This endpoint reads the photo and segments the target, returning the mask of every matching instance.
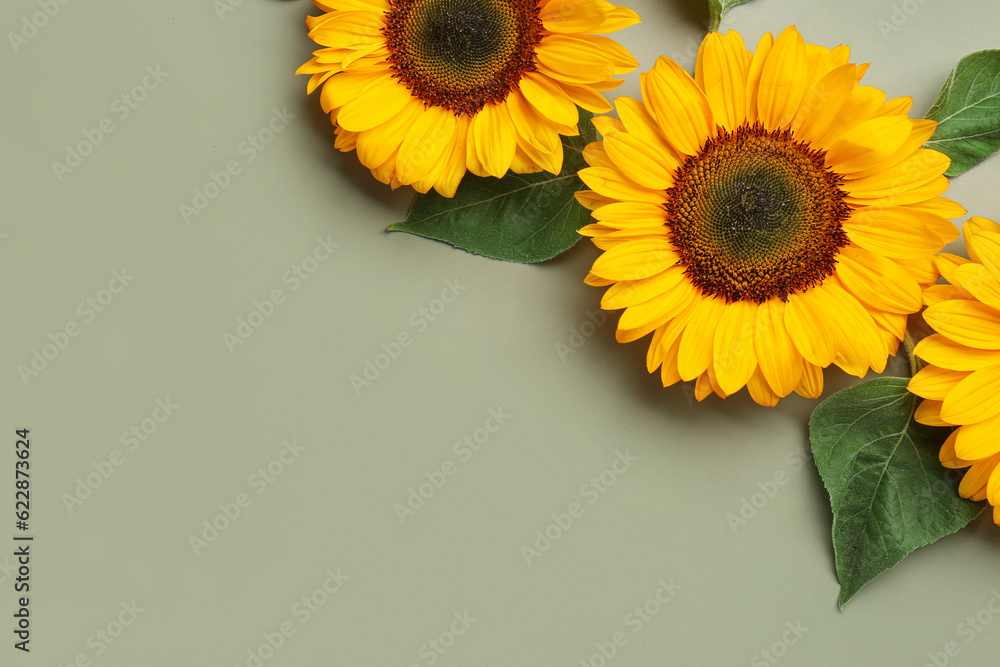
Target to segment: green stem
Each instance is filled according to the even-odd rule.
[[[907,329],[904,337],[903,344],[910,362],[911,377],[916,375],[926,364],[913,353],[915,345],[912,335],[909,329]]]

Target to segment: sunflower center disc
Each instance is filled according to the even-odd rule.
[[[837,254],[849,242],[841,225],[851,213],[840,186],[843,179],[825,166],[825,153],[793,140],[790,131],[767,131],[758,124],[740,127],[734,134],[726,131],[707,141],[697,156],[689,157],[678,170],[666,206],[671,237],[689,278],[704,294],[720,296],[730,302],[745,300],[761,303],[776,296],[784,300],[791,294],[819,284],[835,270]]]
[[[488,102],[500,102],[515,88],[525,72],[533,70],[534,48],[541,39],[541,24],[536,0],[395,0],[386,15],[385,33],[393,70],[416,97],[431,105],[443,106],[457,113],[475,114]]]

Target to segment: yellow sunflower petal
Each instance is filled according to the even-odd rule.
[[[667,161],[669,157],[659,153],[645,142],[625,132],[611,131],[605,134],[604,145],[609,156],[618,168],[636,183],[654,190],[666,190],[673,185],[672,173],[676,166]]]
[[[799,136],[808,141],[814,141],[822,137],[824,132],[836,121],[841,107],[846,104],[856,85],[856,69],[854,65],[843,65],[832,70],[824,75],[806,95],[804,102],[797,110],[791,122],[792,130]]]
[[[552,35],[543,39],[535,49],[535,57],[540,71],[557,80],[574,84],[589,84],[613,77],[615,73],[615,66],[603,49],[588,40],[571,35]]]
[[[457,123],[453,113],[440,107],[430,107],[420,114],[413,122],[399,148],[396,170],[397,177],[403,185],[409,185],[425,177],[452,146]]]
[[[671,319],[681,312],[696,295],[696,290],[688,284],[678,279],[676,283],[647,301],[629,306],[622,315],[618,325],[620,329],[638,329],[654,322],[658,323]],[[667,270],[663,275],[669,277],[676,272]]]
[[[396,80],[387,78],[376,81],[357,97],[344,105],[340,110],[338,117],[338,123],[347,130],[358,132],[377,126],[399,113],[412,99],[409,90]],[[337,76],[330,80],[335,81]]]
[[[662,206],[650,203],[638,202],[621,202],[615,201],[592,210],[592,217],[611,227],[620,228],[626,228],[636,226],[662,225],[665,221],[665,214]]]
[[[658,270],[656,274],[649,277],[635,280],[621,280],[607,290],[602,298],[601,307],[606,310],[613,310],[641,304],[673,290],[684,278],[684,271],[675,265]]]
[[[735,131],[746,119],[746,105],[747,79],[752,55],[747,51],[742,37],[735,31],[729,31],[724,35],[719,32],[710,32],[702,42],[696,62],[696,82],[704,91],[712,111],[715,121],[730,131]]]
[[[649,189],[636,183],[615,169],[603,167],[590,167],[579,171],[578,175],[585,184],[594,191],[613,199],[652,203],[660,203],[664,201],[665,193],[661,191]]]
[[[613,170],[617,167],[607,154],[603,141],[587,143],[583,151],[583,156],[588,164],[592,167],[600,167]]]
[[[569,33],[592,32],[599,28],[606,18],[610,7],[610,3],[582,2],[575,0],[550,0],[539,10],[539,18],[543,23],[546,30],[555,33]]]
[[[1000,473],[998,473],[998,466],[995,465],[991,471],[987,485],[987,498],[994,507],[994,521],[1000,526],[1000,517],[997,512],[997,506],[1000,506]]]
[[[423,110],[419,104],[413,103],[405,106],[401,112],[380,125],[358,133],[355,147],[362,164],[370,168],[380,167],[386,163],[405,139],[410,128],[422,114]]]
[[[1000,314],[995,309],[974,301],[953,300],[931,305],[924,313],[924,318],[936,331],[954,342],[970,347],[988,350],[1000,350]]]
[[[984,460],[975,462],[965,474],[962,479],[959,486],[959,494],[964,497],[974,500],[983,500],[986,496],[986,487],[990,476],[1000,462],[1000,455],[994,455]]]
[[[713,337],[707,333],[716,329],[726,305],[721,298],[700,298],[681,337],[681,343],[678,355],[678,372],[685,381],[694,379],[706,370],[713,361]]]
[[[836,315],[828,319],[833,328],[840,328],[840,347],[835,362],[848,373],[863,378],[869,367],[878,372],[883,372],[887,360],[881,338],[872,317],[857,300],[833,281],[828,281],[821,286],[812,290],[818,295],[827,299],[827,312]]]
[[[615,6],[608,14],[605,20],[594,32],[605,33],[614,32],[631,26],[640,22],[641,20],[638,14],[629,8],[622,6]]]
[[[907,117],[880,117],[868,120],[847,131],[831,144],[827,152],[827,160],[833,170],[841,174],[848,174],[866,168],[871,162],[887,158],[896,152],[908,137],[913,124]]]
[[[962,426],[958,429],[958,433],[955,443],[956,454],[961,458],[967,460],[977,460],[990,457],[1000,452],[1000,417],[995,416],[981,421]]]
[[[467,153],[466,138],[468,133],[467,120],[463,118],[459,118],[456,125],[453,144],[433,187],[444,197],[454,197],[461,180],[466,172],[466,157]]]
[[[943,219],[933,214],[898,206],[889,208],[867,208],[857,209],[852,216],[843,226],[852,242],[865,249],[891,258],[906,259],[926,257],[941,249],[943,243],[939,236],[928,228],[937,229]]]
[[[928,363],[943,368],[959,371],[969,371],[976,370],[993,365],[1000,365],[1000,350],[988,350],[971,347],[955,342],[940,334],[936,333],[921,340],[914,348],[914,354]]]
[[[619,43],[606,36],[588,34],[586,35],[578,35],[579,38],[599,47],[612,62],[615,75],[625,74],[634,70],[639,64],[633,55]],[[606,82],[594,84],[601,86],[598,90],[608,90],[604,86],[616,87],[624,81],[610,79]]]
[[[838,258],[837,275],[847,289],[862,302],[890,312],[899,313],[912,313],[920,310],[921,300],[921,290],[915,281],[896,263],[877,254],[856,246],[848,246],[843,248]]]
[[[574,192],[574,197],[583,207],[591,210],[595,210],[614,203],[619,203],[613,200],[588,190]]]
[[[973,372],[956,384],[943,399],[941,418],[953,424],[973,424],[990,418],[1000,413],[1000,400],[996,400],[1000,387],[1000,366],[990,366]],[[959,456],[966,458],[960,451]]]
[[[955,442],[957,438],[957,431],[953,431],[943,444],[939,453],[939,460],[944,467],[952,469],[959,469],[969,467],[972,462],[959,458],[955,451]]]
[[[784,320],[788,332],[797,349],[808,362],[825,368],[832,363],[840,346],[839,332],[829,326],[822,296],[817,296],[818,290],[789,295]]]
[[[772,407],[777,405],[781,396],[775,392],[765,379],[759,367],[753,374],[746,384],[748,390],[753,400],[758,404],[765,407]]]
[[[923,298],[925,306],[933,306],[946,301],[957,300],[962,300],[975,301],[974,297],[961,287],[950,285],[931,285],[924,289]]]
[[[321,45],[334,48],[353,46],[381,41],[383,37],[380,31],[384,25],[383,17],[376,12],[356,11],[339,11],[329,15],[323,21],[314,23],[309,32],[309,37]]]
[[[754,345],[754,326],[758,305],[751,302],[741,301],[726,306],[716,328],[713,343],[713,358],[712,367],[720,387],[726,394],[732,394],[740,390],[752,376],[757,367],[757,361]]]
[[[683,163],[683,159],[674,151],[666,141],[656,121],[641,102],[628,97],[621,97],[616,100],[617,111],[626,130],[629,134],[642,141],[659,154],[665,165],[674,165],[674,170]]]
[[[875,113],[885,99],[885,94],[881,90],[868,86],[854,86],[845,94],[833,94],[826,105],[820,105],[819,112],[799,130],[799,134],[818,145],[829,146],[860,124],[873,118]],[[851,76],[852,70],[847,70],[841,76]],[[858,72],[855,67],[853,73]]]
[[[752,55],[747,75],[746,96],[746,118],[748,123],[753,123],[759,121],[758,110],[759,84],[762,72],[769,54],[774,44],[774,39],[771,33],[765,33],[760,39]]]
[[[781,129],[789,125],[796,113],[806,91],[807,79],[807,66],[805,42],[794,26],[790,26],[780,33],[773,45],[761,72],[758,90],[758,117],[765,127],[772,130]]]
[[[909,382],[908,387],[910,392],[927,399],[935,401],[943,401],[948,394],[952,390],[963,380],[970,375],[970,372],[950,370],[933,366],[927,366],[919,371]]]
[[[875,199],[899,194],[927,184],[944,173],[948,168],[951,161],[946,155],[934,150],[920,149],[902,162],[877,174],[857,179],[847,179],[843,188],[853,199]]]
[[[608,100],[599,92],[589,86],[574,85],[567,83],[562,83],[563,90],[571,100],[576,105],[594,113],[604,113],[612,110],[612,106]]]
[[[969,253],[973,260],[981,264],[998,279],[1000,279],[1000,233],[982,231],[977,233],[966,233],[966,240]]]
[[[822,367],[816,365],[805,361],[801,379],[794,391],[805,398],[815,399],[819,397],[822,393],[824,381],[823,376]]]
[[[784,321],[786,304],[779,299],[772,299],[759,307],[755,324],[754,340],[755,352],[761,373],[775,393],[781,396],[786,396],[796,388],[800,381],[803,370],[803,362],[802,357],[788,333]]]
[[[677,263],[678,256],[668,239],[652,239],[654,240],[633,241],[622,244],[602,254],[595,262],[592,268],[594,274],[610,280],[639,280],[651,277]]]
[[[480,163],[487,174],[499,178],[505,175],[513,161],[516,144],[516,131],[506,104],[488,104],[472,119],[469,137],[474,140],[476,153]]]
[[[931,426],[943,427],[951,425],[941,419],[940,412],[942,401],[924,400],[918,406],[914,414],[914,419],[919,423]]]
[[[641,84],[647,108],[658,123],[668,141],[675,150],[684,155],[695,155],[705,140],[714,134],[714,122],[711,109],[704,94],[687,72],[671,59],[661,56],[651,71],[641,77]]]
[[[926,211],[934,213],[948,219],[953,219],[961,217],[967,213],[966,209],[956,202],[950,199],[939,196],[923,202],[915,203],[910,205],[910,209]]]
[[[680,341],[677,337],[670,346],[661,342],[661,347],[663,350],[663,356],[660,368],[661,383],[664,387],[668,387],[676,383],[681,381],[677,368],[676,362],[679,349]]]
[[[1000,282],[986,266],[974,262],[970,262],[954,269],[950,276],[951,280],[974,296],[979,301],[1000,311]]]
[[[524,75],[521,81],[520,89],[525,98],[544,116],[557,123],[564,125],[577,125],[579,118],[577,108],[570,98],[557,83],[542,75],[534,72],[529,72]]]

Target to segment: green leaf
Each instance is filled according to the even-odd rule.
[[[709,32],[718,31],[724,14],[734,7],[749,1],[747,0],[709,0]]]
[[[403,231],[446,242],[474,253],[498,259],[524,263],[545,261],[569,249],[581,238],[577,231],[589,221],[590,213],[575,200],[574,193],[585,188],[576,173],[587,165],[581,154],[586,144],[597,139],[590,112],[580,109],[580,136],[563,138],[564,158],[562,171],[557,176],[549,173],[519,174],[509,172],[501,179],[466,174],[454,198],[448,199],[434,192],[417,196],[405,220],[389,227],[389,231]]]
[[[925,426],[914,421],[913,416],[919,399],[907,391],[907,378],[884,377],[871,380],[836,393],[817,407],[810,420],[810,438],[817,467],[830,496],[833,513],[833,542],[837,573],[841,588],[839,603],[842,608],[864,585],[902,560],[908,553],[962,528],[980,513],[985,503],[965,500],[958,495],[953,473],[939,464],[938,451],[951,429]]]
[[[956,176],[975,166],[1000,149],[1000,50],[985,50],[972,53],[961,59],[950,75],[925,118],[938,122],[935,134],[924,146],[945,153],[953,160],[946,176]]]

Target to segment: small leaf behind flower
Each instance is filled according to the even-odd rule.
[[[585,188],[576,172],[587,166],[581,152],[586,144],[597,139],[590,112],[580,109],[580,136],[563,138],[564,159],[561,173],[516,174],[509,172],[501,179],[466,174],[453,199],[444,198],[434,191],[417,196],[405,220],[389,227],[389,231],[402,231],[446,242],[474,253],[497,259],[526,263],[545,261],[569,249],[581,238],[577,231],[589,221],[590,213],[575,200],[574,193]]]
[[[972,53],[962,58],[951,73],[926,117],[939,123],[934,135],[924,146],[945,153],[953,160],[946,176],[956,176],[975,166],[1000,149],[1000,50],[985,50]]]
[[[709,32],[718,31],[724,14],[734,7],[749,1],[747,0],[709,0]]]
[[[959,496],[953,473],[939,464],[938,451],[951,430],[922,425],[912,419],[919,399],[907,391],[907,378],[884,377],[864,382],[834,394],[816,408],[810,420],[810,438],[817,467],[830,496],[833,513],[833,545],[840,588],[839,605],[844,606],[864,585],[899,562],[914,549],[929,544],[965,526],[982,511],[985,503],[968,501]]]

